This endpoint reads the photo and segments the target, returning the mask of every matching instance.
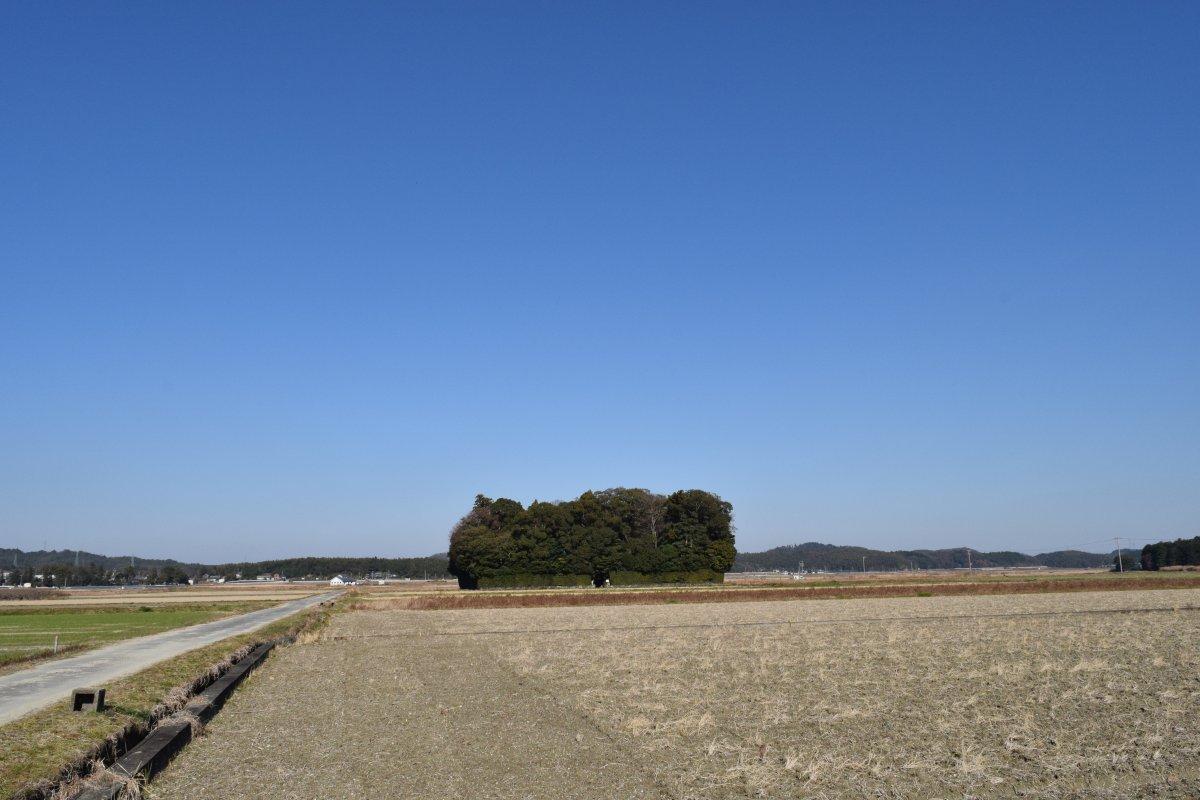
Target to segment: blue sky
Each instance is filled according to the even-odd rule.
[[[444,549],[448,528],[477,494],[558,500],[610,485],[711,489],[733,502],[742,550],[809,540],[898,548],[964,546],[1042,551],[1120,536],[1148,539],[1200,534],[1200,7],[1193,3],[635,4],[6,4],[0,25],[0,545],[50,546],[210,561],[306,554],[422,554]]]

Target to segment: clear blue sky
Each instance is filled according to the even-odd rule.
[[[616,485],[711,489],[733,502],[742,550],[812,539],[893,548],[964,546],[1040,551],[1119,535],[1149,538],[1200,534],[1200,6],[1195,3],[456,4],[10,3],[0,16],[0,544],[215,560],[306,554],[422,554],[444,549],[448,530],[478,492],[532,501]]]

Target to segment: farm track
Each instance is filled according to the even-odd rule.
[[[291,648],[278,654],[266,670],[253,676],[210,726],[207,735],[191,745],[151,788],[150,798],[190,800],[198,795],[258,798],[413,797],[448,800],[469,797],[517,800],[570,796],[663,799],[670,797],[633,761],[633,755],[571,707],[556,700],[467,640],[445,640],[398,652],[393,643],[359,640],[348,646],[319,644]]]

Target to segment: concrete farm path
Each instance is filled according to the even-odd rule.
[[[98,685],[126,676],[188,651],[254,630],[337,596],[338,592],[328,592],[283,603],[272,607],[214,621],[122,641],[75,656],[42,663],[24,670],[0,676],[0,725],[66,698],[74,688]]]

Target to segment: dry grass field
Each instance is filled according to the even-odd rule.
[[[380,585],[366,580],[354,590],[366,596],[381,598],[385,597],[404,596],[427,593],[454,592],[458,591],[457,580],[414,580],[412,581],[393,581]]]
[[[821,600],[831,599],[1025,594],[1150,589],[1200,589],[1200,575],[1166,574],[1151,572],[1117,573],[1073,570],[1056,572],[988,573],[918,573],[867,574],[849,579],[810,578],[784,584],[703,584],[640,586],[599,590],[591,588],[518,589],[460,592],[448,591],[364,592],[357,595],[355,608],[362,610],[402,609],[427,610],[575,606],[620,606],[632,604],[778,601],[794,599]]]
[[[1086,568],[1006,569],[989,568],[972,570],[960,569],[938,569],[903,571],[880,571],[858,572],[854,571],[809,573],[801,580],[811,583],[894,583],[910,581],[927,582],[966,581],[970,582],[1019,579],[1039,579],[1112,574],[1107,568],[1099,569]],[[789,584],[793,582],[787,574],[772,575],[761,573],[748,573],[744,575],[734,572],[727,575],[725,584],[751,584],[774,583]]]
[[[344,613],[314,642],[286,649],[250,679],[199,739],[150,788],[154,797],[234,796],[252,798],[383,797],[559,798],[564,796],[706,798],[749,797],[874,798],[1195,798],[1200,789],[1200,589],[1023,595],[434,611],[390,610]]]

